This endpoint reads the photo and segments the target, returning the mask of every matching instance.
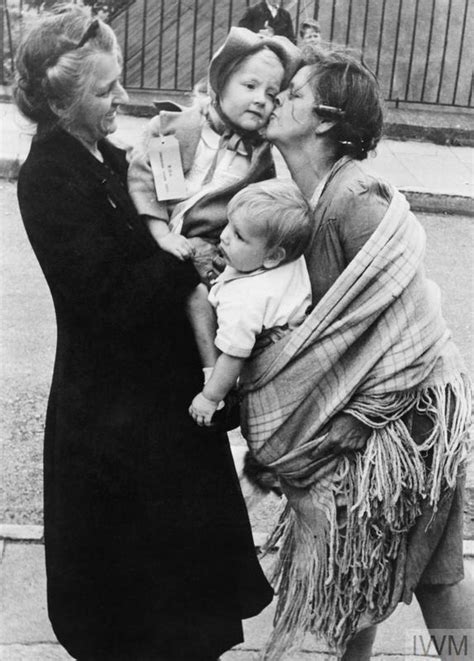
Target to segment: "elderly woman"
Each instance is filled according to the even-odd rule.
[[[281,151],[292,176],[313,209],[314,231],[305,254],[312,286],[314,309],[302,326],[253,357],[243,378],[245,434],[256,459],[276,472],[289,502],[278,527],[281,544],[280,561],[274,573],[279,599],[274,632],[264,658],[275,661],[299,634],[309,630],[324,638],[348,661],[369,659],[375,624],[387,617],[401,600],[409,603],[415,593],[429,629],[471,628],[467,582],[463,582],[462,533],[463,463],[466,453],[471,394],[464,366],[440,312],[438,287],[425,278],[423,269],[424,233],[403,196],[387,183],[367,173],[360,163],[378,143],[382,128],[382,114],[376,81],[366,68],[345,53],[320,54],[296,73],[287,90],[279,95],[266,135]]]
[[[193,266],[161,251],[138,217],[126,188],[127,163],[124,153],[105,138],[116,129],[117,107],[128,98],[120,83],[121,58],[113,30],[98,19],[92,21],[82,9],[72,7],[47,17],[33,29],[19,51],[15,100],[25,116],[37,123],[37,133],[19,176],[18,197],[26,230],[51,291],[57,318],[57,351],[46,421],[44,463],[44,518],[49,616],[58,640],[75,659],[108,661],[209,661],[242,640],[241,619],[257,614],[273,597],[255,557],[249,524],[225,434],[214,429],[199,429],[187,413],[187,405],[201,385],[201,364],[185,311],[185,301],[200,281]]]

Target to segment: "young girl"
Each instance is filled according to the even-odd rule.
[[[225,42],[212,59],[209,70],[210,102],[208,106],[198,104],[181,112],[162,112],[151,120],[142,143],[133,151],[129,172],[129,190],[139,213],[145,217],[151,232],[161,248],[183,260],[192,258],[204,282],[208,283],[214,274],[212,261],[216,254],[220,234],[227,222],[225,207],[234,194],[250,183],[273,177],[275,173],[269,145],[262,139],[260,132],[265,126],[273,109],[275,96],[285,86],[301,62],[299,49],[284,37],[263,37],[243,28],[233,27]],[[149,151],[158,137],[172,134],[178,139],[186,189],[182,198],[161,202],[157,197]]]
[[[308,205],[294,183],[275,180],[251,184],[234,197],[228,207],[228,223],[221,235],[220,248],[227,266],[218,277],[209,294],[209,302],[216,311],[217,329],[212,338],[215,342],[214,362],[208,361],[205,369],[205,384],[203,389],[193,400],[188,412],[199,425],[210,425],[218,406],[238,380],[245,362],[254,349],[258,350],[283,333],[301,324],[311,303],[311,287],[303,255],[311,234],[311,223]],[[202,343],[203,325],[195,322],[194,327],[199,347]]]

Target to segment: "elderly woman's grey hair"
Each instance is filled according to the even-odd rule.
[[[22,41],[16,57],[16,75],[13,91],[14,100],[22,114],[43,129],[56,124],[67,127],[74,122],[77,109],[92,83],[92,75],[96,54],[107,53],[121,58],[120,50],[113,30],[98,18],[92,19],[88,11],[76,5],[62,5],[46,15],[36,23]]]

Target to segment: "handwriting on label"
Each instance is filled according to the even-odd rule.
[[[158,200],[163,201],[175,199],[181,199],[186,197],[186,185],[184,177],[178,142],[174,136],[161,136],[151,139],[149,149],[150,161],[154,179]]]

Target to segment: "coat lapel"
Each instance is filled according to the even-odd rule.
[[[205,118],[197,108],[192,107],[181,112],[162,111],[159,116],[162,135],[169,135],[174,134],[179,143],[184,174],[188,172],[193,164],[195,155],[200,138],[202,127],[205,122]]]

